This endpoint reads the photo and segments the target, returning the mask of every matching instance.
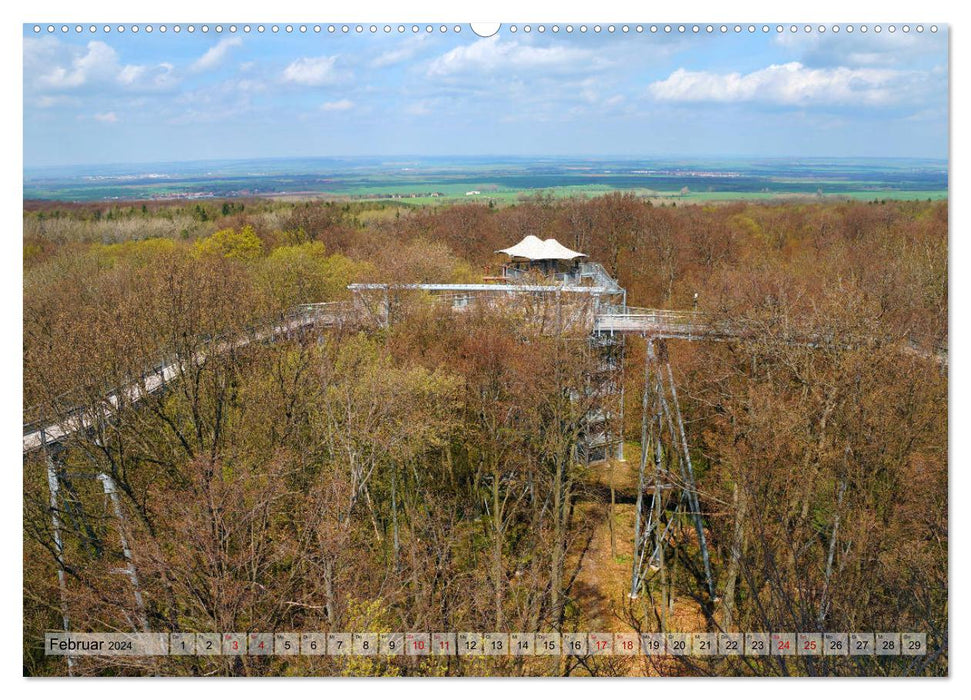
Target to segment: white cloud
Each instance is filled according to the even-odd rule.
[[[337,101],[325,102],[320,108],[325,111],[344,111],[354,108],[354,103],[348,99],[342,99]]]
[[[288,65],[283,73],[283,79],[287,82],[310,86],[316,86],[332,84],[338,81],[341,77],[335,67],[337,56],[323,56],[314,58],[299,58]]]
[[[226,37],[213,46],[192,64],[192,70],[198,72],[210,70],[219,66],[228,54],[231,49],[242,45],[242,39],[239,37]]]
[[[133,91],[160,91],[174,86],[179,82],[171,63],[160,63],[153,66],[146,65],[122,64],[116,51],[103,41],[90,41],[83,47],[66,45],[56,40],[50,41],[37,40],[32,42],[25,41],[24,57],[25,91],[53,92],[74,90],[84,87],[93,86],[122,88]]]
[[[114,123],[118,121],[118,118],[115,112],[105,112],[103,113],[98,113],[94,115],[94,119],[103,123]]]
[[[497,35],[466,45],[457,47],[436,58],[430,64],[427,72],[430,77],[446,76],[470,72],[491,73],[512,70],[540,70],[546,73],[564,70],[598,67],[604,63],[591,52],[563,45],[540,47],[503,40]]]
[[[102,41],[92,41],[87,44],[85,53],[75,56],[69,66],[58,65],[48,66],[46,72],[39,76],[38,81],[41,86],[57,89],[78,87],[96,79],[106,78],[118,72],[117,52]]]
[[[576,84],[565,84],[571,96],[580,97],[586,105],[578,105],[572,108],[575,114],[587,113],[591,108],[604,110],[617,107],[625,102],[625,95],[619,94],[605,95],[605,87],[612,91],[616,89],[598,78],[592,77],[583,80]]]
[[[174,65],[165,61],[154,66],[139,66],[129,65],[122,68],[118,75],[117,81],[124,85],[135,89],[153,91],[165,90],[177,85],[179,81]]]
[[[118,81],[127,85],[131,85],[140,79],[145,74],[145,67],[136,65],[127,65],[120,70],[117,77]]]
[[[370,67],[375,68],[384,68],[408,60],[417,54],[423,46],[425,42],[425,35],[419,35],[415,37],[403,40],[402,45],[397,48],[388,50],[380,54],[370,61]]]
[[[786,105],[838,104],[888,105],[913,99],[915,87],[919,84],[919,73],[886,69],[837,67],[833,68],[809,68],[798,62],[791,62],[780,65],[773,65],[747,74],[700,71],[676,70],[666,79],[652,83],[648,91],[658,100],[676,102],[762,102]]]

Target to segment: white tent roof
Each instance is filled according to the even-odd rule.
[[[524,258],[530,260],[572,260],[579,257],[588,257],[584,254],[574,251],[567,248],[554,239],[542,240],[533,235],[529,235],[512,247],[496,251],[498,253],[504,253],[514,258]]]

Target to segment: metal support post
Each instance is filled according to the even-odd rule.
[[[68,613],[66,576],[64,568],[64,551],[61,530],[61,522],[58,501],[60,481],[55,457],[47,441],[46,434],[42,429],[41,438],[44,448],[47,470],[47,478],[50,495],[50,505],[53,537],[57,561],[57,574],[61,603],[63,628],[65,633],[70,632],[70,622]],[[67,656],[68,675],[73,675],[74,660],[72,656]]]
[[[102,484],[106,495],[111,499],[116,517],[118,519],[119,537],[126,564],[124,571],[128,576],[134,589],[134,596],[139,620],[145,633],[151,631],[146,612],[137,572],[125,532],[126,523],[114,480],[108,473],[100,473],[98,477]]]

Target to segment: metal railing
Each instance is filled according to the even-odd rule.
[[[579,265],[581,279],[588,278],[594,282],[594,286],[604,287],[616,293],[621,293],[624,291],[617,281],[608,274],[601,264],[594,262],[584,262]]]
[[[335,325],[353,310],[352,302],[331,302],[318,304],[303,304],[248,325],[238,334],[223,334],[198,338],[198,348],[188,357],[180,357],[178,353],[167,353],[160,359],[142,364],[148,368],[99,393],[90,387],[76,387],[42,403],[32,405],[24,410],[24,453],[43,447],[45,442],[52,442],[89,427],[97,420],[112,415],[123,407],[135,403],[163,389],[180,376],[188,365],[201,364],[211,356],[302,330],[313,325]],[[93,404],[82,397],[94,395],[103,397]]]
[[[661,336],[678,337],[698,337],[714,335],[733,335],[735,330],[717,321],[712,315],[694,311],[679,311],[632,307],[620,310],[615,307],[597,316],[594,330],[602,332],[636,332],[653,333]]]

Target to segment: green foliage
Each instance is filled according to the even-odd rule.
[[[43,248],[36,244],[31,244],[25,243],[23,247],[23,262],[25,266],[29,265],[38,260],[43,253]]]
[[[277,247],[263,260],[259,270],[259,279],[277,307],[286,308],[297,304],[340,300],[348,297],[347,284],[369,278],[373,273],[373,266],[367,263],[356,262],[341,254],[327,255],[324,244],[320,242],[308,242]]]
[[[753,237],[757,237],[762,235],[762,228],[752,217],[741,214],[736,214],[731,219],[731,223],[740,230]]]
[[[197,241],[194,246],[197,256],[215,256],[244,261],[254,261],[262,255],[262,242],[251,226],[245,226],[239,231],[230,228],[222,229],[207,237]]]
[[[135,241],[128,241],[107,245],[97,245],[92,248],[92,254],[100,260],[114,264],[120,261],[125,261],[137,266],[157,264],[160,257],[173,253],[177,248],[176,242],[170,239],[162,238],[150,238],[145,240]]]

